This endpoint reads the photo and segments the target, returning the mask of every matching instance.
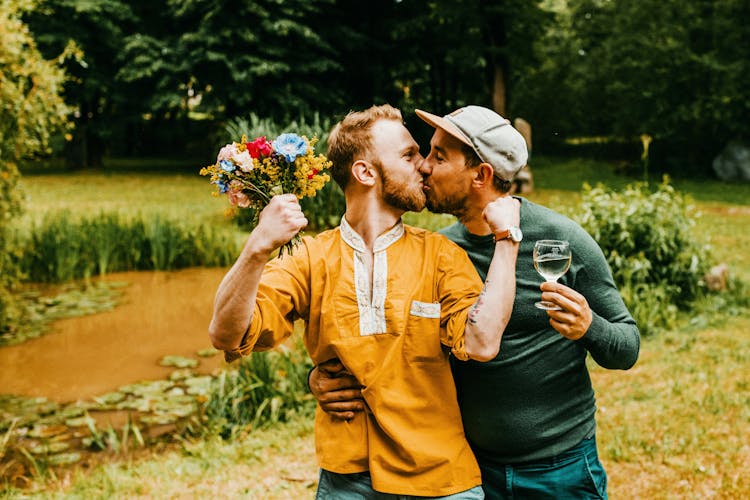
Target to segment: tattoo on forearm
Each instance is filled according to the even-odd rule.
[[[484,302],[484,298],[486,294],[487,285],[490,281],[486,281],[479,296],[476,301],[471,308],[468,315],[468,320],[469,324],[474,325],[478,322],[478,318],[480,313],[480,309]]]

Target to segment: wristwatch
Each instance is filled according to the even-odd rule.
[[[522,240],[523,236],[522,232],[520,227],[515,226],[511,226],[504,230],[498,231],[494,233],[494,238],[496,242],[506,239],[511,239],[513,242],[518,243]]]

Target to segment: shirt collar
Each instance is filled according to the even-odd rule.
[[[340,229],[342,240],[356,251],[365,253],[366,249],[366,245],[363,239],[349,224],[344,216],[341,220]],[[374,252],[379,252],[384,250],[397,241],[403,236],[405,231],[403,223],[400,219],[395,226],[377,238],[374,245]]]

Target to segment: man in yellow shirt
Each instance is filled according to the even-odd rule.
[[[272,253],[308,224],[294,195],[276,196],[262,212],[239,257],[218,288],[209,334],[214,345],[232,357],[272,348],[292,334],[294,319],[303,318],[307,324],[304,339],[309,354],[315,364],[337,357],[361,385],[367,410],[344,423],[319,410],[316,414],[316,450],[321,470],[318,498],[388,498],[393,494],[438,498],[482,498],[479,470],[464,435],[447,356],[484,361],[496,357],[503,331],[511,313],[515,289],[514,271],[518,244],[510,238],[498,241],[484,287],[465,252],[441,235],[404,225],[400,216],[407,210],[420,211],[425,205],[419,149],[396,109],[386,105],[347,115],[331,132],[328,152],[334,178],[344,190],[347,210],[338,228],[304,239],[293,255],[267,262]],[[485,220],[497,232],[518,224],[519,208],[510,198],[500,198],[485,209]]]

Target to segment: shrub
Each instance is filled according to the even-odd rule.
[[[37,48],[32,34],[23,20],[24,15],[35,7],[35,2],[2,1],[0,5],[0,80],[0,136],[0,334],[10,331],[21,321],[22,312],[12,293],[20,280],[17,264],[17,248],[13,247],[14,239],[9,229],[11,220],[21,213],[21,196],[18,189],[19,174],[16,163],[20,158],[48,154],[50,138],[67,124],[67,115],[72,111],[63,100],[62,93],[66,77],[58,62],[75,52],[70,43],[59,59],[45,60]]]
[[[11,329],[13,324],[17,323],[19,315],[18,305],[14,299],[12,292],[21,277],[17,263],[18,257],[18,250],[14,243],[15,239],[10,229],[10,223],[21,211],[21,198],[17,189],[18,171],[14,164],[0,160],[0,334]]]
[[[226,370],[213,380],[208,399],[204,407],[203,418],[204,428],[208,433],[219,435],[226,439],[234,437],[246,430],[288,420],[294,414],[308,414],[315,408],[315,402],[308,390],[307,383],[308,371],[313,365],[299,341],[294,348],[275,351],[254,353],[249,357],[241,359],[234,369]]]
[[[671,186],[666,179],[652,192],[646,183],[631,184],[619,193],[599,185],[594,188],[584,186],[582,209],[578,221],[600,245],[606,256],[624,300],[644,335],[672,325],[679,310],[685,310],[706,291],[703,277],[710,266],[708,248],[696,239],[693,229],[695,222],[691,217],[688,200]]]

